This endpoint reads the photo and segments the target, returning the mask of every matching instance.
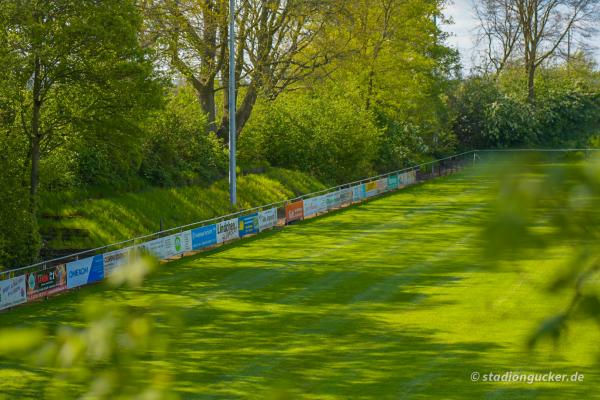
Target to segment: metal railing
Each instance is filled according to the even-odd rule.
[[[39,262],[29,265],[0,272],[0,280],[15,277],[23,274],[46,269],[56,265],[78,260],[82,257],[87,257],[138,245],[153,239],[162,237],[168,234],[180,233],[190,229],[196,228],[258,212],[267,209],[284,207],[290,203],[353,187],[364,183],[368,183],[395,175],[413,171],[421,172],[421,181],[423,176],[430,177],[439,176],[445,163],[450,161],[451,170],[459,164],[471,161],[475,162],[479,154],[501,153],[548,152],[593,152],[600,151],[600,149],[500,149],[498,150],[472,150],[393,171],[342,184],[318,191],[301,195],[293,198],[238,211],[228,214],[140,236],[130,239],[110,244]],[[436,165],[438,169],[438,175],[434,175]],[[430,166],[431,172],[427,173]]]

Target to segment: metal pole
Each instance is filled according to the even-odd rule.
[[[235,70],[235,13],[236,7],[235,0],[230,0],[229,5],[229,72],[229,173],[230,201],[232,206],[236,206],[237,200],[236,163],[236,93]]]

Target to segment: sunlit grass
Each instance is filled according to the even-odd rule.
[[[184,324],[173,331],[174,346],[168,359],[161,360],[162,367],[177,374],[175,388],[182,398],[257,399],[280,398],[332,399],[537,398],[598,398],[597,348],[600,337],[596,326],[583,322],[573,327],[561,343],[544,345],[531,352],[526,347],[527,340],[541,321],[569,303],[569,296],[550,295],[545,289],[557,265],[570,251],[566,247],[523,259],[490,264],[481,258],[482,238],[478,226],[488,215],[497,177],[476,171],[438,180],[361,205],[184,260],[164,265],[141,289],[110,291],[98,286],[54,298],[47,302],[28,305],[0,316],[2,326],[42,324],[47,327],[76,323],[77,304],[91,292],[132,305],[145,306],[157,302],[179,314]],[[21,394],[37,399],[50,372],[14,364],[0,374],[0,391],[11,398]],[[530,372],[585,373],[585,383],[472,383],[471,372]],[[19,369],[31,370],[21,375]]]
[[[168,189],[155,188],[136,193],[130,193],[108,198],[77,198],[69,194],[58,196],[60,200],[44,197],[42,204],[42,215],[73,217],[60,219],[41,219],[41,228],[76,229],[83,230],[88,236],[76,236],[69,238],[60,236],[50,241],[49,246],[54,249],[86,249],[114,243],[159,231],[161,224],[166,229],[207,219],[230,213],[228,188],[226,180],[221,180],[209,187],[194,186]],[[239,209],[245,209],[288,199],[300,194],[310,193],[324,188],[322,183],[302,173],[281,169],[272,169],[261,175],[250,175],[239,177]]]

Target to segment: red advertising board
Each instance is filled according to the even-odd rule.
[[[304,216],[303,210],[304,206],[302,200],[296,202],[288,204],[285,209],[286,218],[286,222],[289,223],[294,221],[303,220]]]
[[[27,274],[27,296],[29,300],[33,300],[48,296],[66,289],[67,287],[67,279],[66,268],[64,264],[48,269]]]

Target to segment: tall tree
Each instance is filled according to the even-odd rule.
[[[559,55],[562,45],[570,46],[572,42],[572,35],[584,35],[595,29],[593,25],[600,17],[600,0],[487,0],[476,4],[477,13],[480,19],[482,35],[486,38],[488,58],[498,67],[502,68],[510,58],[522,58],[527,76],[527,93],[530,103],[535,103],[535,79],[538,68],[545,62]]]
[[[30,171],[30,210],[35,213],[40,171],[41,158],[72,138],[92,132],[107,141],[111,138],[122,143],[133,130],[136,118],[146,109],[156,105],[160,90],[153,77],[153,66],[138,42],[138,33],[141,26],[141,19],[134,0],[104,0],[100,2],[91,0],[4,0],[0,6],[0,60],[4,68],[0,78],[4,87],[6,114],[11,116],[11,124],[29,144],[28,162]]]
[[[528,80],[528,98],[531,102],[535,102],[535,77],[538,67],[545,61],[556,54],[560,46],[565,43],[568,34],[574,31],[587,29],[587,22],[597,20],[600,16],[600,1],[596,0],[515,0],[514,10],[518,18],[521,28],[525,67]]]
[[[237,13],[236,82],[238,92],[241,96],[237,116],[238,135],[251,115],[258,96],[274,99],[283,91],[329,61],[328,50],[314,44],[328,22],[328,17],[336,6],[336,1],[296,0],[239,0]],[[228,84],[228,0],[148,0],[144,4],[149,40],[156,44],[166,62],[187,79],[195,89],[201,109],[209,118],[209,131],[214,132],[227,143],[228,137],[228,101],[226,88]],[[217,104],[218,92],[222,92],[222,103],[220,113]]]
[[[349,0],[344,3],[344,11],[337,24],[327,33],[336,46],[345,49],[341,56],[327,69],[331,71],[329,77],[350,87],[349,93],[356,92],[364,106],[385,120],[403,123],[409,122],[439,130],[439,126],[434,127],[438,118],[444,86],[456,61],[455,53],[443,45],[444,37],[436,25],[436,18],[442,19],[441,11],[442,1],[404,0]]]
[[[475,10],[479,23],[479,41],[484,47],[485,58],[483,67],[486,72],[492,72],[497,75],[501,73],[517,52],[520,38],[522,33],[519,21],[511,5],[511,0],[483,0],[485,1],[475,2]]]

